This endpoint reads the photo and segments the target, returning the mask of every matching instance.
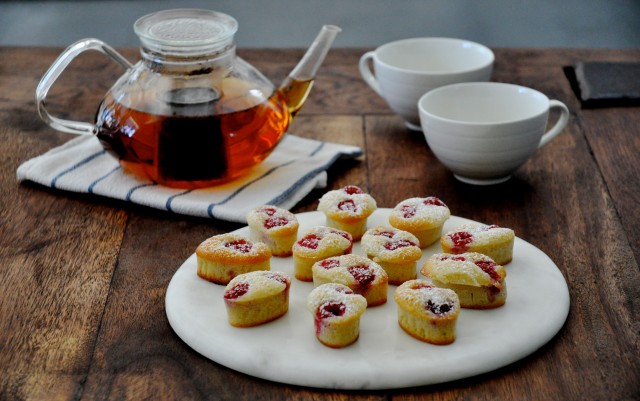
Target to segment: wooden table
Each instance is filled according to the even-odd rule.
[[[162,399],[279,400],[283,399],[388,400],[464,399],[491,400],[640,400],[640,225],[638,221],[640,198],[640,108],[581,109],[562,70],[580,60],[640,61],[640,50],[495,49],[497,59],[493,80],[530,86],[569,105],[572,117],[564,133],[538,153],[505,184],[486,188],[460,184],[437,161],[420,134],[406,130],[401,122],[359,77],[356,62],[365,49],[333,49],[318,75],[314,91],[290,130],[298,135],[361,146],[366,155],[363,161],[338,161],[329,171],[329,188],[358,184],[376,197],[379,207],[391,207],[406,197],[435,195],[446,201],[454,215],[513,228],[518,236],[540,248],[557,264],[569,285],[572,304],[567,322],[555,338],[532,355],[496,371],[451,383],[390,391],[343,392],[289,386],[253,378],[211,362],[190,349],[171,330],[164,311],[165,290],[175,271],[204,238],[240,227],[236,224],[181,216],[113,200],[52,190],[16,181],[15,172],[20,163],[70,139],[41,123],[34,106],[34,91],[39,80],[61,49],[33,48],[0,48],[0,147],[1,151],[0,242],[0,399]],[[52,90],[49,100],[53,114],[90,121],[102,96],[120,73],[119,67],[98,54],[82,56]],[[303,53],[298,50],[239,50],[239,54],[278,83]],[[322,190],[315,190],[295,207],[294,212],[314,210]],[[138,58],[136,49],[125,49],[130,61]]]

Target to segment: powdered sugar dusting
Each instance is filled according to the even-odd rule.
[[[422,256],[422,252],[419,246],[419,240],[411,233],[391,227],[385,226],[377,226],[366,231],[361,240],[362,249],[369,255],[374,256],[384,261],[403,260],[401,261],[417,260]]]
[[[351,288],[374,285],[382,281],[387,277],[386,271],[378,264],[363,256],[352,254],[332,257],[315,263],[312,267],[314,279],[320,282],[332,282],[344,284]],[[331,266],[329,269],[325,266]]]
[[[500,227],[496,225],[488,225],[480,224],[476,225],[463,225],[443,235],[443,240],[447,246],[452,248],[456,245],[455,240],[461,232],[470,234],[470,240],[467,242],[466,247],[479,246],[484,246],[511,241],[515,238],[515,234],[512,229]]]
[[[219,255],[226,258],[233,257],[245,257],[250,258],[263,256],[269,258],[271,254],[266,245],[259,242],[254,243],[242,235],[237,233],[228,233],[210,237],[201,243],[196,250],[197,254],[206,256],[209,255]]]
[[[242,286],[244,293],[234,298],[245,300],[261,298],[285,291],[290,286],[291,278],[286,274],[281,272],[271,271],[254,271],[248,273],[242,274],[235,277],[228,283],[225,289],[225,293],[234,291],[237,286]]]
[[[263,231],[272,232],[297,230],[299,224],[297,218],[294,214],[287,210],[270,205],[262,205],[251,210],[247,215],[247,222],[250,227],[259,231]]]
[[[428,277],[443,283],[468,285],[477,286],[494,286],[503,281],[507,273],[502,266],[498,265],[488,256],[474,252],[469,252],[456,255],[437,253],[431,256],[427,261],[421,272]]]
[[[356,294],[348,287],[344,285],[335,283],[328,283],[317,287],[312,290],[307,299],[307,307],[310,312],[315,315],[319,307],[328,302],[344,303],[346,309],[343,316],[328,317],[328,319],[350,318],[354,316],[359,316],[366,310],[367,302],[363,296]]]
[[[317,226],[311,228],[305,232],[299,240],[293,245],[293,253],[300,255],[315,256],[330,255],[334,255],[351,252],[353,241],[351,235],[343,231],[323,226]]]
[[[340,189],[329,191],[323,195],[319,201],[318,210],[335,219],[342,219],[365,218],[372,214],[376,210],[377,206],[374,198],[360,189],[359,187],[353,186],[347,186]]]
[[[408,281],[399,286],[394,295],[396,301],[399,306],[412,311],[425,315],[438,315],[457,314],[460,308],[458,296],[453,290],[436,287],[429,279],[418,279]]]
[[[446,204],[436,197],[427,197],[425,198],[415,197],[404,200],[395,206],[391,213],[390,220],[394,220],[400,222],[408,226],[413,226],[424,229],[441,226],[450,216],[450,211]]]

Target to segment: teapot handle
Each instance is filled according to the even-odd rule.
[[[107,44],[97,39],[90,38],[81,40],[69,46],[54,62],[45,74],[39,83],[36,90],[36,103],[38,112],[41,119],[50,126],[55,129],[63,132],[80,135],[81,134],[95,134],[95,125],[89,123],[67,120],[55,117],[49,114],[45,107],[45,99],[50,88],[73,59],[85,51],[90,50],[96,50],[110,57],[121,65],[127,69],[132,68],[132,64]]]

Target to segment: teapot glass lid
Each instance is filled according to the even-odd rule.
[[[209,10],[189,9],[174,9],[161,11],[143,16],[134,23],[134,31],[139,36],[143,46],[151,51],[184,55],[193,55],[215,51],[226,48],[231,44],[238,25],[234,18],[226,14]]]

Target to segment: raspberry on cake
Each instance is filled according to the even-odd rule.
[[[255,243],[241,235],[236,233],[229,233],[211,237],[202,242],[196,249],[197,265],[197,273],[199,277],[215,283],[225,285],[237,275],[258,270],[270,270],[271,252],[265,244],[259,242]]]
[[[337,229],[323,226],[316,226],[306,231],[298,241],[292,247],[294,267],[294,274],[297,279],[310,282],[313,280],[312,269],[312,265],[318,261],[329,257],[347,254],[352,252],[353,242],[351,235],[348,233]]]
[[[418,279],[405,282],[396,289],[394,296],[398,309],[398,323],[403,330],[415,338],[432,344],[443,345],[449,344],[455,341],[457,320],[460,312],[460,305],[458,297],[454,291],[437,287],[428,280]]]
[[[331,348],[343,348],[353,343],[359,338],[360,319],[367,307],[367,302],[363,296],[354,293],[349,287],[335,283],[327,283],[314,288],[307,297],[307,307],[313,316],[316,336],[321,343]]]
[[[450,211],[446,204],[436,197],[430,197],[422,198],[417,197],[404,200],[395,206],[389,217],[389,221],[390,225],[401,230],[407,231],[413,234],[418,238],[421,248],[425,248],[434,243],[441,237],[443,225],[450,216]]]
[[[266,323],[281,317],[288,311],[289,301],[289,292],[291,281],[288,275],[280,272],[262,271],[255,271],[236,276],[227,284],[223,297],[225,304],[229,323],[236,327],[250,327]]]
[[[389,284],[398,285],[408,280],[415,279],[417,275],[416,271],[417,261],[422,257],[422,252],[420,248],[418,239],[411,233],[391,227],[380,226],[367,230],[363,236],[361,242],[362,249],[366,252],[367,256],[382,267],[386,271],[389,278]]]
[[[339,229],[350,233],[354,240],[359,240],[365,231],[368,217],[375,211],[377,207],[376,202],[372,196],[366,193],[360,188],[356,186],[350,185],[337,190],[333,190],[324,194],[319,201],[318,210],[325,214],[327,226]]]
[[[515,235],[513,230],[495,225],[481,225],[473,225],[463,226],[448,232],[441,237],[440,242],[442,248],[445,253],[458,254],[468,252],[478,252],[486,255],[493,259],[497,264],[504,265],[508,263],[512,260]]]
[[[507,289],[505,280],[506,274],[504,267],[496,263],[488,256],[474,252],[470,252],[455,255],[440,253],[432,255],[426,262],[421,271],[423,275],[431,279],[436,286],[451,289],[457,292],[462,308],[481,309],[495,308],[505,304],[507,296]]]
[[[274,256],[281,257],[286,257],[292,255],[292,247],[296,240],[299,226],[298,220],[295,215],[287,210],[273,206],[265,205],[252,209],[247,215],[247,221],[250,231],[250,237],[253,241],[265,243],[269,248]]]
[[[345,285],[358,294],[364,296],[367,301],[368,306],[375,306],[385,304],[387,299],[388,276],[384,269],[376,263],[365,257],[353,254],[345,255],[327,258],[315,263],[312,267],[313,281],[315,286],[319,286],[327,283],[337,283]]]

